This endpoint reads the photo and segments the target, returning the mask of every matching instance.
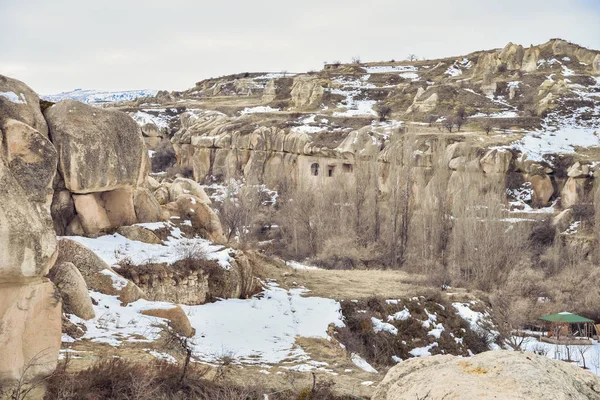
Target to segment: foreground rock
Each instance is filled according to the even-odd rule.
[[[21,82],[0,76],[0,180],[0,397],[10,394],[15,385],[50,375],[56,368],[61,341],[61,298],[53,284],[45,276],[56,260],[56,239],[50,216],[50,200],[52,196],[52,182],[56,171],[57,154],[47,137],[47,128],[40,109],[38,97],[31,89]],[[40,394],[30,393],[29,398]]]
[[[486,398],[499,400],[576,399],[586,400],[600,398],[600,377],[562,361],[558,361],[534,354],[508,351],[490,351],[468,358],[444,355],[411,359],[401,363],[390,370],[375,392],[372,400],[437,399],[469,400],[476,398]]]

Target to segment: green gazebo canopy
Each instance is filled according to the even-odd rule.
[[[594,323],[594,321],[590,319],[568,312],[559,312],[561,313],[547,315],[540,318],[542,320],[553,322],[562,323]]]

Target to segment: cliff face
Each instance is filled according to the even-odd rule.
[[[596,131],[600,128],[600,53],[557,39],[544,44],[527,48],[510,43],[502,49],[472,53],[462,57],[434,60],[325,66],[322,71],[303,74],[246,74],[202,81],[188,91],[170,93],[172,101],[187,108],[177,126],[173,125],[171,141],[176,151],[178,166],[192,170],[196,181],[242,178],[251,183],[261,182],[273,187],[286,180],[296,185],[314,183],[320,185],[354,184],[365,161],[377,166],[379,191],[389,193],[388,170],[405,148],[410,148],[410,167],[419,169],[426,182],[436,168],[448,169],[451,182],[458,181],[461,174],[501,175],[514,206],[525,209],[544,207],[560,197],[566,209],[586,198],[592,173],[598,159]],[[526,192],[517,200],[513,194]]]

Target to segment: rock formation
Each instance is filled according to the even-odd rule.
[[[55,370],[61,339],[61,299],[52,283],[44,277],[53,265],[56,258],[56,237],[52,228],[49,205],[52,194],[52,183],[57,161],[56,151],[47,139],[47,127],[41,112],[37,95],[23,83],[0,75],[0,127],[3,139],[0,148],[0,345],[2,352],[0,362],[0,385],[10,386],[20,379],[27,381],[49,375]]]
[[[492,398],[500,400],[541,400],[550,398],[563,399],[579,399],[584,400],[600,398],[600,380],[598,376],[562,361],[552,360],[546,357],[534,354],[509,351],[488,351],[469,358],[465,358],[448,355],[440,355],[410,359],[402,362],[388,372],[373,396],[372,400],[411,400],[419,398],[468,400],[476,398]]]

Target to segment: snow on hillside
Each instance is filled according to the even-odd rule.
[[[157,90],[146,89],[140,90],[118,91],[102,91],[82,89],[76,89],[72,91],[49,95],[42,95],[41,98],[48,101],[55,102],[68,99],[75,100],[88,104],[99,103],[110,103],[128,101],[134,100],[141,97],[156,96]]]
[[[281,288],[274,282],[264,283],[265,289],[261,294],[249,299],[228,299],[202,305],[182,306],[196,332],[191,341],[194,356],[197,361],[212,363],[229,356],[237,363],[252,364],[276,364],[284,361],[291,364],[288,368],[306,371],[316,369],[328,372],[319,362],[314,361],[295,343],[296,337],[329,338],[327,332],[330,323],[343,327],[340,304],[333,299],[303,296],[309,291],[301,287],[288,290]],[[165,320],[140,314],[144,309],[169,308],[175,306],[169,302],[138,300],[123,307],[117,297],[90,291],[90,295],[94,300],[95,318],[86,321],[72,315],[68,318],[74,323],[85,325],[86,334],[78,340],[63,334],[63,342],[86,340],[119,346],[124,342],[152,342],[158,340],[160,331],[156,324]],[[163,244],[149,244],[128,239],[118,234],[101,236],[97,238],[68,237],[86,246],[111,266],[128,258],[134,265],[146,262],[161,262],[172,263],[185,256],[187,247],[200,246],[209,258],[215,260],[224,268],[228,269],[231,250],[199,238],[183,238],[179,229],[169,222],[139,224],[151,230],[167,227],[171,229],[171,237]],[[115,288],[121,283],[114,282]]]

